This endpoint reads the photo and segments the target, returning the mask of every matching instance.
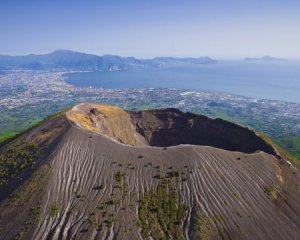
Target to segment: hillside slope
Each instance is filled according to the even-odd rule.
[[[3,162],[7,163],[7,159],[18,159],[19,163],[9,165],[8,172],[16,171],[11,179],[1,174],[1,179],[7,179],[1,185],[0,220],[0,239],[172,239],[298,239],[300,234],[299,173],[297,169],[288,167],[287,163],[277,155],[275,150],[251,131],[243,127],[226,122],[215,121],[202,116],[186,114],[174,109],[130,112],[111,106],[96,104],[81,104],[64,114],[55,117],[43,123],[0,149]],[[220,141],[202,142],[210,135],[213,140],[218,132],[224,144],[216,148]],[[241,145],[234,144],[236,140],[227,143],[233,136],[239,136]],[[213,131],[203,132],[202,124]],[[18,150],[23,149],[21,155],[14,153],[12,149]],[[198,138],[188,138],[193,134],[198,134]],[[184,144],[178,145],[175,136]],[[26,160],[27,164],[21,170],[21,166]],[[187,127],[187,122],[194,122]],[[162,143],[159,138],[165,139]]]
[[[114,71],[127,70],[132,68],[147,67],[158,67],[169,64],[187,63],[192,64],[212,64],[217,62],[217,61],[208,57],[190,58],[175,58],[165,57],[149,59],[137,59],[133,57],[122,57],[115,55],[105,55],[101,56],[67,50],[57,50],[47,54],[31,54],[23,56],[18,56],[0,55],[0,66],[5,70],[13,70],[17,69],[32,70],[65,70],[88,71]]]

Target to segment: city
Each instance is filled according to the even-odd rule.
[[[0,112],[2,116],[0,123],[0,128],[1,136],[22,131],[50,115],[63,110],[81,102],[100,102],[112,104],[128,109],[134,109],[165,108],[172,107],[181,109],[183,111],[188,111],[207,115],[214,118],[218,117],[244,125],[267,134],[287,148],[293,144],[290,139],[291,137],[298,141],[300,134],[300,104],[287,102],[252,98],[220,92],[162,88],[107,89],[101,88],[81,88],[65,83],[64,71],[8,71],[4,74],[0,75]],[[294,153],[298,154],[297,149]]]

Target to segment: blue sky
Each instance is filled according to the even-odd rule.
[[[0,53],[18,55],[33,53],[44,53],[59,49],[68,49],[97,54],[116,54],[124,56],[134,56],[144,58],[156,56],[208,56],[220,58],[237,58],[270,55],[279,57],[300,58],[300,0],[209,0],[205,1],[181,0],[71,0],[10,0],[8,1],[0,1]]]

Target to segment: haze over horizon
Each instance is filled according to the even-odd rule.
[[[12,0],[12,1],[0,3],[0,12],[2,19],[0,26],[2,34],[0,41],[0,54],[18,55],[46,53],[51,52],[56,49],[67,49],[99,55],[108,54],[114,54],[124,56],[134,56],[140,58],[148,58],[159,56],[191,57],[206,56],[217,58],[230,58],[259,57],[265,55],[288,58],[300,58],[300,14],[299,16],[300,2],[291,0],[283,1],[238,1],[234,0],[224,1],[220,0],[212,1],[160,1],[142,2],[134,0],[126,1],[93,1],[89,2],[80,0],[75,2],[70,0],[60,1],[39,1],[35,0],[25,1]]]

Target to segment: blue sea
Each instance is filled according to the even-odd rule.
[[[141,68],[124,71],[110,72],[87,72],[66,74],[66,81],[70,84],[80,87],[109,88],[137,88],[141,87],[190,89],[203,90],[213,90],[225,92],[257,98],[288,101],[300,103],[300,61],[268,62],[227,61],[221,61],[215,64],[184,64],[170,65],[158,68]]]

